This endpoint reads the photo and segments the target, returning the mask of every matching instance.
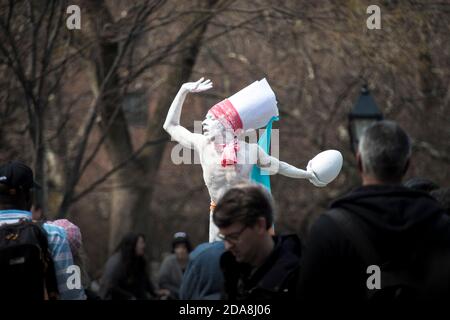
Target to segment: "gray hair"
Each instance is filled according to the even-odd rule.
[[[364,132],[359,143],[358,150],[360,154],[364,172],[373,176],[382,181],[394,181],[401,180],[405,172],[406,167],[411,154],[411,143],[409,137],[403,129],[393,121],[379,121],[367,128]]]

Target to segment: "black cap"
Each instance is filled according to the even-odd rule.
[[[28,166],[23,163],[19,161],[11,161],[6,164],[0,166],[0,183],[9,187],[9,193],[14,194],[19,191],[27,191],[31,189],[36,187],[40,187],[34,180],[33,175],[33,171]]]
[[[186,246],[189,253],[192,249],[191,244],[187,235],[185,232],[178,232],[174,234],[172,242],[172,251],[174,251],[176,245],[182,243],[184,243]]]

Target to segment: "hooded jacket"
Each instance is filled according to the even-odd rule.
[[[405,268],[415,268],[419,270],[421,266],[407,264],[407,257],[417,254],[424,257],[414,260],[425,267],[429,262],[426,254],[438,248],[450,253],[450,222],[443,210],[433,198],[425,193],[400,186],[375,185],[361,187],[332,203],[330,209],[343,209],[363,232],[381,261],[404,261]],[[367,271],[368,266],[351,240],[329,215],[321,215],[312,227],[305,252],[302,271],[299,284],[300,298],[307,300],[363,300],[367,298],[367,280],[371,274]],[[444,289],[448,295],[448,286],[450,267],[449,258],[443,258],[439,263],[439,270],[444,270],[439,274],[434,275],[434,283],[444,283]]]

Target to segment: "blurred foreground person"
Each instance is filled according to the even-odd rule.
[[[273,223],[274,211],[273,199],[266,189],[257,185],[246,184],[237,186],[227,191],[219,201],[213,213],[214,223],[219,227],[219,236],[224,242],[226,252],[222,254],[220,263],[224,277],[224,298],[230,300],[285,300],[294,298],[300,265],[301,249],[300,239],[295,235],[273,236],[270,230]]]
[[[450,295],[450,221],[435,199],[427,193],[402,186],[402,179],[408,168],[411,155],[411,145],[409,137],[396,123],[389,121],[380,121],[367,128],[360,141],[357,157],[358,168],[362,179],[362,186],[332,203],[329,210],[315,222],[309,236],[302,266],[301,280],[299,284],[302,299],[309,301],[381,301],[436,299],[448,299]]]
[[[72,274],[68,268],[74,264],[65,229],[48,223],[32,221],[31,209],[33,196],[33,188],[38,187],[33,178],[33,170],[20,161],[12,161],[0,167],[0,300],[40,300],[45,299],[82,300],[86,298],[83,289],[76,285],[72,285]]]
[[[183,277],[180,289],[180,299],[185,300],[220,300],[223,290],[223,275],[220,266],[220,257],[225,252],[224,241],[216,241],[211,243],[202,243],[193,250],[190,255],[190,259]]]

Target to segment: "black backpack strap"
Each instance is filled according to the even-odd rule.
[[[368,266],[375,264],[379,265],[381,260],[372,243],[362,228],[360,223],[357,222],[356,219],[352,218],[350,213],[343,209],[334,208],[326,212],[325,215],[332,219],[339,228],[346,236],[347,238],[354,247],[359,255]]]

